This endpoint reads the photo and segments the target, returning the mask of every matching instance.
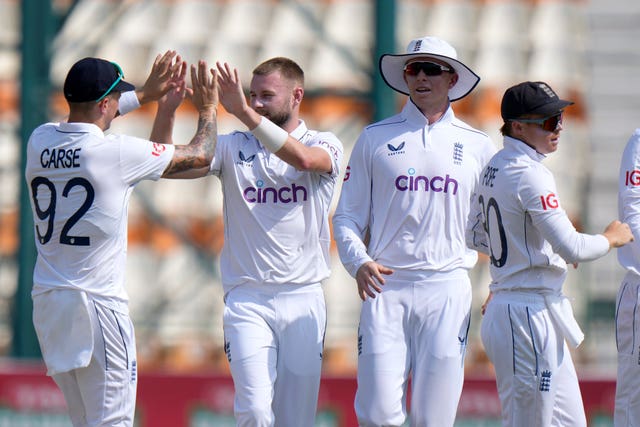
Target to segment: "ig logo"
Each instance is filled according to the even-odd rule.
[[[549,193],[548,195],[544,196],[540,196],[540,198],[543,210],[554,209],[558,208],[559,207],[559,203],[555,194],[553,193]]]
[[[625,176],[625,185],[628,186],[640,186],[640,170],[635,169],[635,170],[630,171],[626,171]]]

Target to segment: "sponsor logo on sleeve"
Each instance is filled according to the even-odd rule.
[[[316,145],[322,146],[327,148],[336,161],[339,157],[339,152],[334,145],[333,145],[326,141],[322,140],[319,140]]]
[[[165,144],[155,143],[153,143],[152,150],[152,155],[158,157],[166,150],[166,148]]]
[[[559,203],[557,197],[554,193],[548,193],[550,194],[540,196],[541,203],[543,210],[555,209],[559,207]]]
[[[625,185],[628,186],[640,186],[640,170],[635,169],[630,171],[629,170],[625,172]]]

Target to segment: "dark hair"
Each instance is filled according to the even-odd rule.
[[[253,75],[259,75],[263,76],[278,71],[282,74],[282,76],[289,80],[295,81],[301,85],[304,85],[304,73],[301,67],[291,59],[283,57],[276,57],[265,61],[258,65],[253,71]]]
[[[505,121],[501,127],[500,129],[500,133],[504,136],[512,136],[512,121]]]

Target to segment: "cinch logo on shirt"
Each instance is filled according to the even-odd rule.
[[[625,185],[628,186],[640,186],[640,170],[635,169],[637,170],[627,171],[625,173]]]
[[[408,168],[408,175],[399,175],[395,180],[395,186],[398,191],[408,191],[412,192],[417,191],[430,191],[457,194],[458,186],[458,181],[453,178],[448,174],[444,177],[440,176],[435,176],[431,178],[419,175],[415,176],[416,170],[413,168]]]
[[[307,201],[308,193],[307,189],[303,186],[299,186],[293,183],[290,187],[286,186],[278,188],[272,187],[264,187],[264,183],[261,179],[256,182],[256,187],[251,186],[244,189],[243,192],[243,196],[246,201],[250,203],[297,203],[300,201]]]
[[[157,143],[153,143],[152,154],[151,152],[152,155],[157,157],[161,155],[160,154],[166,150],[166,146],[163,144]]]
[[[540,198],[543,210],[554,209],[558,208],[559,207],[559,203],[557,199],[557,196],[553,193],[549,193],[548,195],[544,196],[540,196]]]

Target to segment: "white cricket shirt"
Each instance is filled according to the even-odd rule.
[[[28,142],[25,176],[35,222],[35,239],[38,254],[34,271],[32,296],[36,296],[51,289],[75,289],[85,291],[94,298],[104,301],[126,302],[128,298],[125,288],[128,202],[134,186],[143,179],[158,180],[172,158],[175,148],[171,145],[157,144],[147,140],[121,135],[105,135],[97,125],[82,123],[47,123],[35,129]]]
[[[367,126],[360,135],[352,152],[346,172],[337,209],[333,220],[335,237],[341,261],[354,277],[361,264],[373,260],[392,269],[425,272],[472,268],[477,259],[477,253],[465,245],[465,228],[469,207],[469,200],[482,168],[496,150],[487,135],[471,127],[455,117],[450,107],[439,121],[429,124],[426,118],[409,98],[401,113],[384,120]],[[370,236],[369,244],[365,247],[365,236]]]
[[[225,292],[242,283],[273,284],[308,284],[320,282],[330,276],[329,251],[331,237],[328,221],[328,215],[336,181],[339,174],[343,150],[342,144],[332,133],[309,130],[303,121],[290,135],[306,145],[319,147],[327,151],[332,159],[333,169],[331,173],[322,173],[299,171],[263,147],[251,132],[237,132],[219,136],[215,156],[210,167],[211,173],[221,178],[223,191],[224,243],[220,261],[222,282]]]
[[[628,141],[623,152],[619,173],[618,211],[620,221],[627,223],[630,227],[634,235],[635,240],[617,249],[617,255],[619,263],[626,269],[640,276],[640,129],[636,129]]]
[[[565,264],[597,259],[609,251],[609,243],[603,235],[590,235],[577,232],[560,204],[553,174],[540,162],[546,157],[515,138],[504,137],[504,148],[497,153],[484,168],[472,205],[468,227],[467,239],[468,245],[490,255],[491,290],[540,290],[542,294],[560,294],[567,268]]]

